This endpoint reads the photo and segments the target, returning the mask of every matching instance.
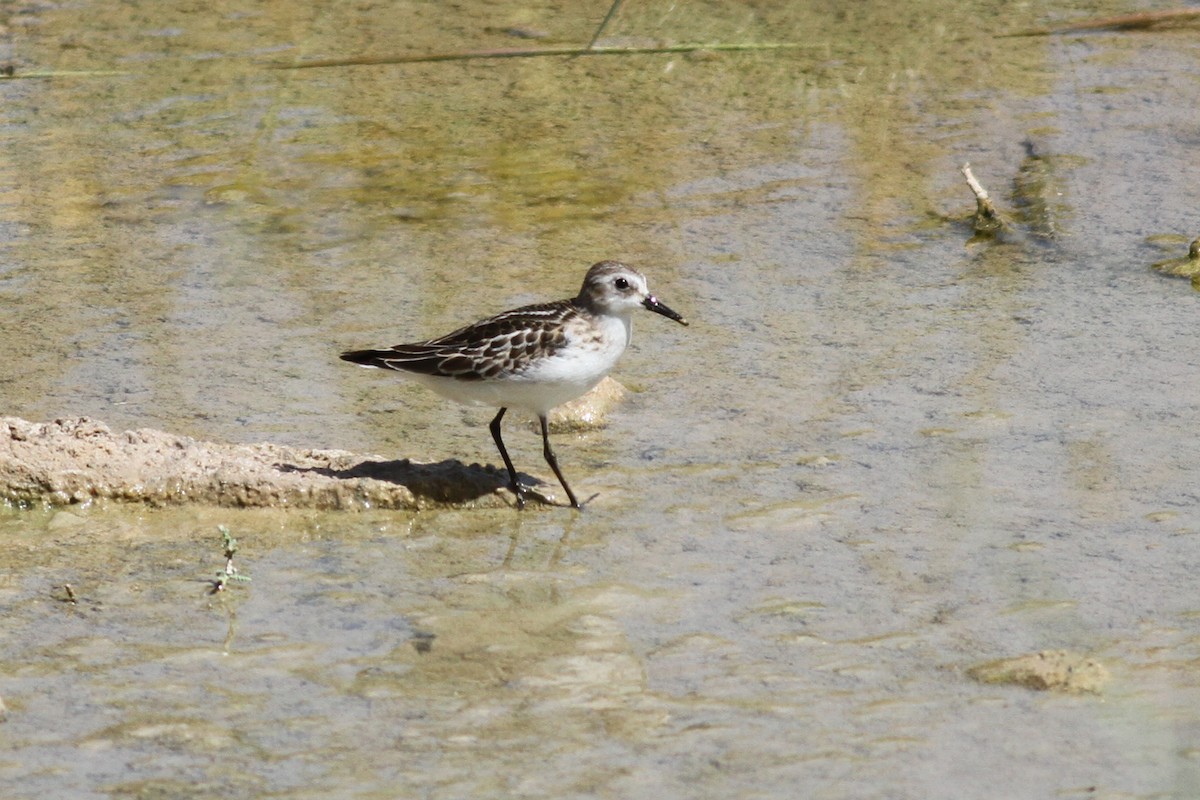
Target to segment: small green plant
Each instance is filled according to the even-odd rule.
[[[234,565],[233,559],[237,549],[237,540],[231,535],[226,525],[218,525],[218,531],[222,534],[223,552],[226,562],[224,570],[218,572],[214,578],[209,581],[210,585],[209,595],[214,595],[224,590],[227,584],[232,581],[251,582],[251,577],[240,573]]]

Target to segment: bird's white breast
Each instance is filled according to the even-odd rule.
[[[629,319],[613,316],[603,316],[586,321],[577,321],[568,327],[566,345],[550,356],[532,363],[518,375],[505,382],[510,390],[518,393],[527,388],[536,405],[512,403],[538,413],[546,413],[553,407],[577,398],[591,389],[612,371],[630,341],[631,324]]]
[[[539,415],[548,414],[551,409],[585,394],[609,374],[626,348],[631,336],[630,318],[606,315],[572,320],[567,323],[566,344],[552,354],[535,359],[518,373],[481,380],[468,380],[404,372],[407,377],[448,398],[461,403],[520,409]]]

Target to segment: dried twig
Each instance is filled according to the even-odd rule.
[[[969,163],[965,163],[959,168],[976,199],[976,211],[973,217],[973,224],[976,234],[984,236],[991,236],[1011,228],[1011,223],[993,204],[986,190],[972,172]]]
[[[1053,27],[1033,29],[1010,33],[997,34],[997,38],[1043,36],[1101,30],[1140,30],[1149,28],[1191,24],[1200,20],[1200,9],[1186,8],[1182,9],[1148,12],[1081,21]]]
[[[608,12],[603,20],[596,30],[588,44],[586,49],[591,50],[595,47],[596,43],[602,35],[604,30],[615,15],[622,4],[623,0],[614,0]]]
[[[365,56],[343,59],[318,60],[286,64],[278,63],[269,66],[276,69],[297,69],[373,65],[422,63],[495,59],[527,58],[557,56],[631,55],[693,52],[698,50],[721,51],[762,51],[803,48],[813,46],[797,43],[752,43],[748,44],[694,43],[653,47],[602,47],[582,48],[578,47],[501,49],[404,56]]]
[[[986,190],[978,181],[972,172],[969,163],[964,163],[960,168],[960,172],[963,174],[977,201],[977,206],[993,215],[995,214],[995,210],[991,203],[990,198]]]
[[[123,71],[101,70],[56,70],[29,72],[19,72],[9,64],[0,69],[0,81],[11,80],[68,77],[105,77],[130,75],[130,73]]]

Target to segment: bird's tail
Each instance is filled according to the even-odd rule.
[[[395,356],[395,352],[390,350],[382,350],[367,349],[342,352],[340,359],[366,367],[388,368],[387,359]]]

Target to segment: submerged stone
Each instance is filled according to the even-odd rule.
[[[1017,657],[992,661],[977,665],[967,670],[969,676],[982,683],[1019,685],[1031,689],[1057,691],[1071,693],[1098,693],[1109,678],[1109,671],[1099,662],[1068,651],[1042,651]]]

